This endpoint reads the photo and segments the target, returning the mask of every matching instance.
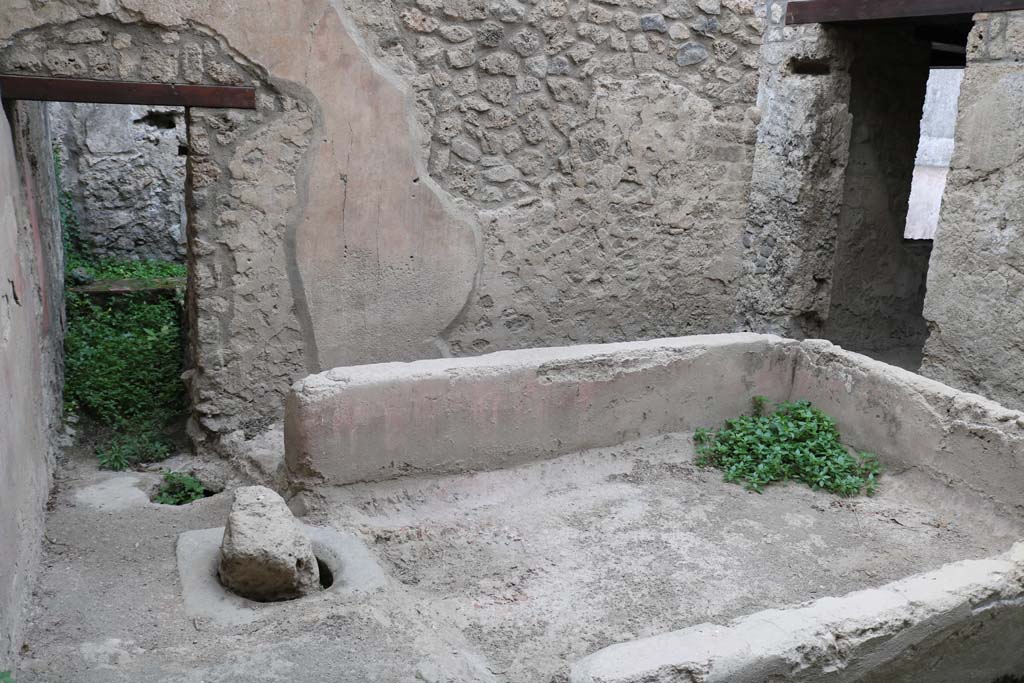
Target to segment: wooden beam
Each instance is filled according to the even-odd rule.
[[[980,12],[998,12],[1024,9],[1024,0],[794,0],[788,3],[786,13],[786,24],[829,23],[952,15],[969,15]]]
[[[193,107],[255,109],[255,88],[248,87],[153,83],[17,76],[0,74],[0,92],[4,99],[122,104],[162,105]]]
[[[68,289],[74,292],[95,295],[112,295],[153,291],[172,291],[185,288],[188,280],[184,277],[166,277],[147,280],[132,279],[112,280],[99,280],[86,285],[73,286]]]

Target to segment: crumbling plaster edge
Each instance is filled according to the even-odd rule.
[[[438,332],[430,341],[442,357],[451,357],[452,353],[447,340],[450,334],[461,322],[470,308],[477,290],[484,265],[483,235],[478,212],[467,202],[456,197],[443,188],[430,174],[423,150],[429,151],[430,134],[417,120],[415,99],[410,83],[368,48],[363,33],[343,5],[341,0],[329,0],[329,7],[335,11],[343,27],[373,70],[396,89],[402,96],[405,117],[411,140],[410,156],[420,181],[438,200],[446,214],[455,222],[470,230],[473,235],[477,266],[463,304],[458,311]]]

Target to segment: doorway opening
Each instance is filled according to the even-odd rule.
[[[952,131],[945,124],[956,119],[957,75],[965,62],[967,37],[973,24],[968,16],[937,16],[912,21],[872,22],[842,28],[853,53],[850,71],[850,108],[852,127],[842,200],[840,204],[830,306],[823,336],[841,346],[911,370],[919,369],[928,332],[923,312],[932,239],[906,239],[909,230],[919,230],[922,223],[937,224],[945,173],[920,162],[948,163],[946,152],[952,149]]]
[[[162,459],[187,447],[185,428],[188,406],[182,375],[187,370],[188,326],[185,319],[185,294],[188,280],[185,197],[187,148],[186,112],[183,107],[63,102],[50,102],[48,108],[64,251],[67,328],[65,338],[65,415],[78,424],[78,442],[95,451],[102,466],[117,470]]]
[[[922,116],[920,137],[915,165],[904,237],[908,240],[934,240],[938,227],[942,198],[953,152],[958,100],[964,72],[961,66],[940,67],[936,66],[930,71],[925,102]]]

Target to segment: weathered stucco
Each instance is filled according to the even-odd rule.
[[[628,6],[580,2],[350,2],[344,8],[321,1],[270,11],[237,5],[211,7],[126,0],[86,11],[71,3],[18,4],[0,20],[1,64],[9,73],[214,83],[253,83],[261,90],[257,112],[192,111],[188,147],[192,344],[190,381],[197,420],[196,434],[256,431],[279,414],[284,388],[306,372],[353,363],[475,353],[503,348],[734,329],[743,222],[758,113],[754,104],[764,9],[740,0],[637,0]]]
[[[49,108],[54,144],[62,160],[61,189],[68,194],[82,245],[90,253],[105,257],[185,261],[185,171],[186,127],[183,108],[71,103],[52,103]]]
[[[954,386],[982,393],[1015,408],[1024,407],[1024,250],[1024,106],[1024,12],[1009,12],[977,16],[968,47],[968,61],[961,91],[954,150],[930,267],[924,313],[930,331],[921,372]]]
[[[736,306],[740,322],[748,329],[794,337],[819,336],[828,315],[838,219],[850,142],[851,117],[849,113],[851,48],[833,30],[817,26],[783,27],[785,2],[771,2],[768,13],[770,23],[761,55],[761,79],[758,100],[761,113],[744,238],[744,271]]]
[[[60,404],[62,317],[62,260],[55,197],[48,189],[53,170],[44,108],[24,103],[12,109],[13,134],[6,116],[0,115],[0,510],[0,671],[9,669],[21,643],[23,613],[33,588],[43,530],[43,516],[53,462],[53,435]]]
[[[606,648],[574,664],[569,683],[760,683],[771,680],[803,683],[951,683],[1013,680],[1012,676],[1024,663],[1017,646],[1024,616],[1019,607],[1024,595],[1024,544],[1017,544],[1010,552],[998,557],[960,562],[873,589],[822,599],[796,608],[765,610],[736,620],[726,625],[706,624]]]
[[[1019,491],[1024,490],[1024,415],[976,395],[966,394],[916,374],[844,350],[824,340],[795,341],[774,336],[739,333],[652,340],[641,342],[505,351],[472,358],[442,359],[338,368],[305,378],[294,386],[288,400],[285,427],[287,464],[293,480],[337,484],[388,479],[412,472],[447,472],[497,468],[663,433],[687,431],[744,413],[752,395],[763,395],[772,401],[807,399],[834,417],[849,446],[880,455],[888,469],[897,473],[917,471],[948,499],[969,494],[1002,513],[1024,517]]]
[[[743,413],[749,404],[749,386],[774,400],[785,400],[792,374],[793,357],[780,337],[735,334],[697,336],[640,342],[504,351],[471,358],[441,359],[338,368],[297,381],[288,398],[285,427],[286,458],[291,480],[339,484],[394,478],[413,471],[438,473],[510,467],[534,460],[663,433],[689,430]]]
[[[928,244],[904,244],[903,235],[928,70],[929,43],[916,38],[913,29],[898,25],[854,26],[781,26],[785,2],[772,2],[769,11],[770,26],[761,56],[760,121],[745,235],[744,274],[737,298],[739,320],[746,328],[798,337],[825,337],[848,348],[917,368],[926,331],[921,314],[929,252]]]

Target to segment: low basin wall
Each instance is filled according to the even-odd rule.
[[[294,482],[341,484],[385,479],[416,472],[438,473],[499,468],[664,433],[711,427],[750,409],[751,396],[762,395],[773,401],[808,399],[835,418],[848,446],[877,453],[887,471],[926,480],[928,494],[992,508],[992,512],[1024,518],[1024,415],[979,396],[960,391],[819,340],[795,341],[768,335],[738,334],[688,337],[632,343],[511,351],[476,357],[338,368],[295,383],[288,400],[285,432],[287,466]],[[956,563],[881,587],[785,609],[763,611],[724,625],[706,624],[608,647],[574,664],[571,683],[761,683],[768,680],[825,683],[994,683],[999,676],[1024,673],[1024,543],[1002,556]]]
[[[999,677],[1024,672],[1024,544],[1017,544],[1009,553],[996,558],[958,562],[875,589],[860,591],[838,598],[824,598],[800,607],[761,611],[724,625],[706,624],[608,647],[574,664],[569,683],[763,683],[767,681],[813,683],[996,683]]]
[[[807,399],[835,417],[848,445],[878,454],[888,471],[914,470],[953,493],[983,498],[1001,512],[1024,518],[1024,414],[819,340],[793,341],[770,335],[726,334],[662,339],[641,342],[507,351],[476,357],[342,367],[308,377],[294,385],[286,403],[286,459],[291,479],[333,484],[381,480],[416,472],[435,473],[495,469],[658,434],[712,426],[749,410],[751,396],[764,395],[772,401]]]
[[[632,439],[713,424],[750,409],[750,396],[757,392],[777,401],[788,397],[795,355],[792,342],[766,335],[739,334],[698,336],[629,343],[509,351],[469,358],[442,359],[338,368],[306,378],[294,385],[287,400],[285,434],[287,464],[292,478],[311,478],[331,485],[380,480],[415,472],[438,473],[501,468],[590,448],[615,445]]]

